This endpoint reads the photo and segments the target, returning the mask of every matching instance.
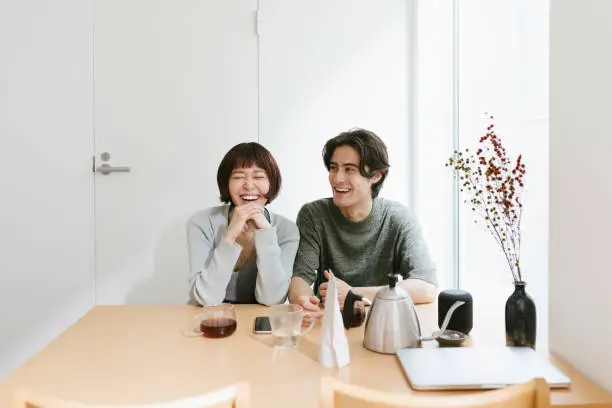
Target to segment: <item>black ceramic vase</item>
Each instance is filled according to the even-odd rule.
[[[527,346],[535,349],[536,341],[536,308],[533,299],[525,292],[526,282],[519,281],[514,283],[515,287],[514,292],[507,300],[505,310],[506,342],[506,346]]]

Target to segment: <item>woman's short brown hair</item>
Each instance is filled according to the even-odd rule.
[[[229,150],[222,160],[218,168],[217,177],[217,181],[220,194],[220,201],[227,203],[231,203],[231,197],[229,191],[229,180],[233,170],[239,168],[247,168],[255,165],[265,171],[270,183],[270,188],[266,195],[267,203],[271,203],[277,196],[281,188],[282,180],[280,171],[276,161],[270,152],[264,147],[258,143],[253,142],[238,144]]]
[[[359,170],[362,176],[368,178],[372,178],[377,172],[381,173],[381,179],[376,183],[371,186],[372,198],[376,198],[380,191],[390,168],[386,146],[380,137],[371,131],[359,128],[355,128],[348,131],[340,133],[339,135],[327,141],[323,149],[322,153],[324,164],[329,172],[330,166],[331,158],[335,149],[341,146],[349,146],[356,150],[360,157]]]

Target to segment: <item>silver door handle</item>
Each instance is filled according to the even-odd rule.
[[[131,170],[132,169],[128,166],[112,166],[106,163],[96,167],[95,171],[100,173],[104,175],[107,175],[114,172],[130,172]]]

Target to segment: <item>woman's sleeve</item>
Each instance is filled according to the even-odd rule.
[[[293,265],[299,242],[299,233],[295,224],[288,221],[272,228],[255,231],[255,248],[257,256],[257,265],[258,273],[255,290],[255,297],[259,303],[267,305],[282,304],[286,298],[293,269]]]
[[[219,245],[215,247],[215,233],[211,225],[204,226],[191,218],[187,224],[187,233],[190,269],[189,278],[189,298],[201,305],[214,305],[222,303],[226,294],[226,289],[241,251],[241,246],[235,243],[231,244],[221,240]]]

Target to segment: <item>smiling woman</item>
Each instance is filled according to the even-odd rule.
[[[280,171],[274,157],[260,143],[240,143],[229,150],[219,165],[217,179],[221,201],[226,204],[201,211],[190,218],[187,225],[190,267],[190,301],[203,305],[211,305],[223,302],[275,304],[284,302],[286,297],[300,235],[295,224],[282,216],[270,212],[264,207],[278,196],[282,182]]]

